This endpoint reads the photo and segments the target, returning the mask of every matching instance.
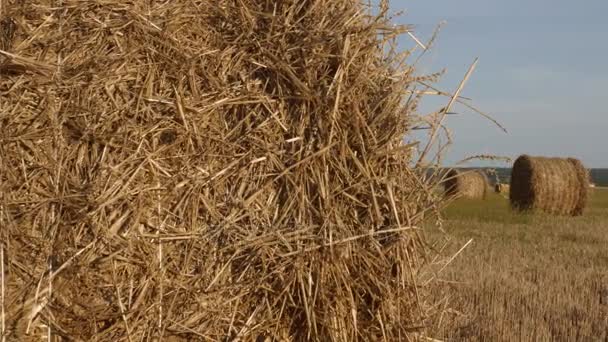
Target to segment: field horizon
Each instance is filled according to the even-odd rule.
[[[473,170],[478,169],[487,171],[491,170],[495,171],[497,176],[501,183],[508,183],[510,179],[510,176],[512,168],[508,167],[494,167],[481,166],[477,167],[462,167],[456,169]],[[589,168],[591,182],[600,187],[608,187],[608,168]],[[493,182],[495,179],[492,175],[489,181]]]

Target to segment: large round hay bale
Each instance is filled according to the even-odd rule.
[[[522,155],[514,162],[512,173],[510,191],[510,201],[513,208],[520,211],[539,210],[553,214],[578,216],[582,215],[588,200],[589,177],[586,169],[579,160],[571,158],[559,158],[537,157]]]
[[[444,183],[444,189],[446,196],[455,197],[462,197],[472,199],[485,199],[489,188],[489,182],[486,175],[483,171],[478,170],[464,171],[453,169],[447,172]]]

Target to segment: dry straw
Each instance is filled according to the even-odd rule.
[[[419,77],[388,44],[409,28],[392,26],[384,12],[374,15],[357,0],[268,1],[62,1],[3,1],[2,48],[0,52],[0,227],[6,268],[3,276],[7,340],[22,340],[40,333],[35,327],[46,326],[52,335],[69,340],[124,341],[159,340],[252,341],[267,340],[372,341],[404,341],[423,333],[428,310],[418,276],[426,250],[415,228],[423,213],[433,207],[436,200],[419,169],[411,168],[414,150],[403,145],[420,97],[413,86],[433,79]]]
[[[580,161],[572,158],[558,158],[536,157],[522,155],[514,163],[511,179],[510,200],[513,208],[520,210],[541,210],[552,214],[556,214],[577,216],[582,215],[587,204],[588,199],[589,177],[588,172]]]
[[[446,173],[444,183],[444,192],[447,197],[462,197],[472,199],[485,199],[487,195],[490,186],[486,174],[482,171],[478,170],[464,171],[452,169]]]

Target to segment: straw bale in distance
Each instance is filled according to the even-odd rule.
[[[588,172],[579,160],[572,158],[559,158],[537,157],[522,155],[515,162],[512,169],[510,200],[512,207],[518,210],[541,210],[551,214],[568,215],[577,216],[582,215],[587,204],[588,199],[589,177]]]
[[[6,253],[6,316],[8,340],[19,340],[48,331],[67,340],[104,341],[181,340],[232,341],[283,340],[353,341],[406,340],[421,330],[428,310],[418,278],[425,248],[414,228],[422,213],[436,201],[421,180],[422,170],[404,170],[414,156],[402,145],[420,96],[403,101],[417,84],[416,72],[388,48],[389,40],[408,29],[392,25],[384,14],[374,15],[357,0],[265,1],[98,1],[10,1],[3,1],[3,13],[16,23],[3,46],[0,74],[0,237]]]
[[[509,193],[510,189],[510,185],[509,184],[501,183],[496,183],[494,187],[494,188],[495,193],[501,194],[505,194]]]
[[[489,183],[487,177],[483,171],[478,170],[464,171],[452,169],[445,174],[444,189],[445,195],[451,197],[456,196],[473,199],[485,199],[489,188]]]

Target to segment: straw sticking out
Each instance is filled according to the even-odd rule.
[[[442,109],[438,114],[437,123],[432,127],[429,140],[426,145],[426,146],[420,155],[418,159],[418,165],[423,165],[427,156],[434,144],[442,127],[443,121],[450,111],[455,102],[457,101],[468,80],[474,71],[478,62],[478,58],[477,57],[467,71],[464,77],[460,83],[458,87],[452,96],[451,96],[449,101],[445,108]]]
[[[408,31],[407,33],[416,43],[417,44],[424,50],[428,49],[427,48],[414,34]]]

